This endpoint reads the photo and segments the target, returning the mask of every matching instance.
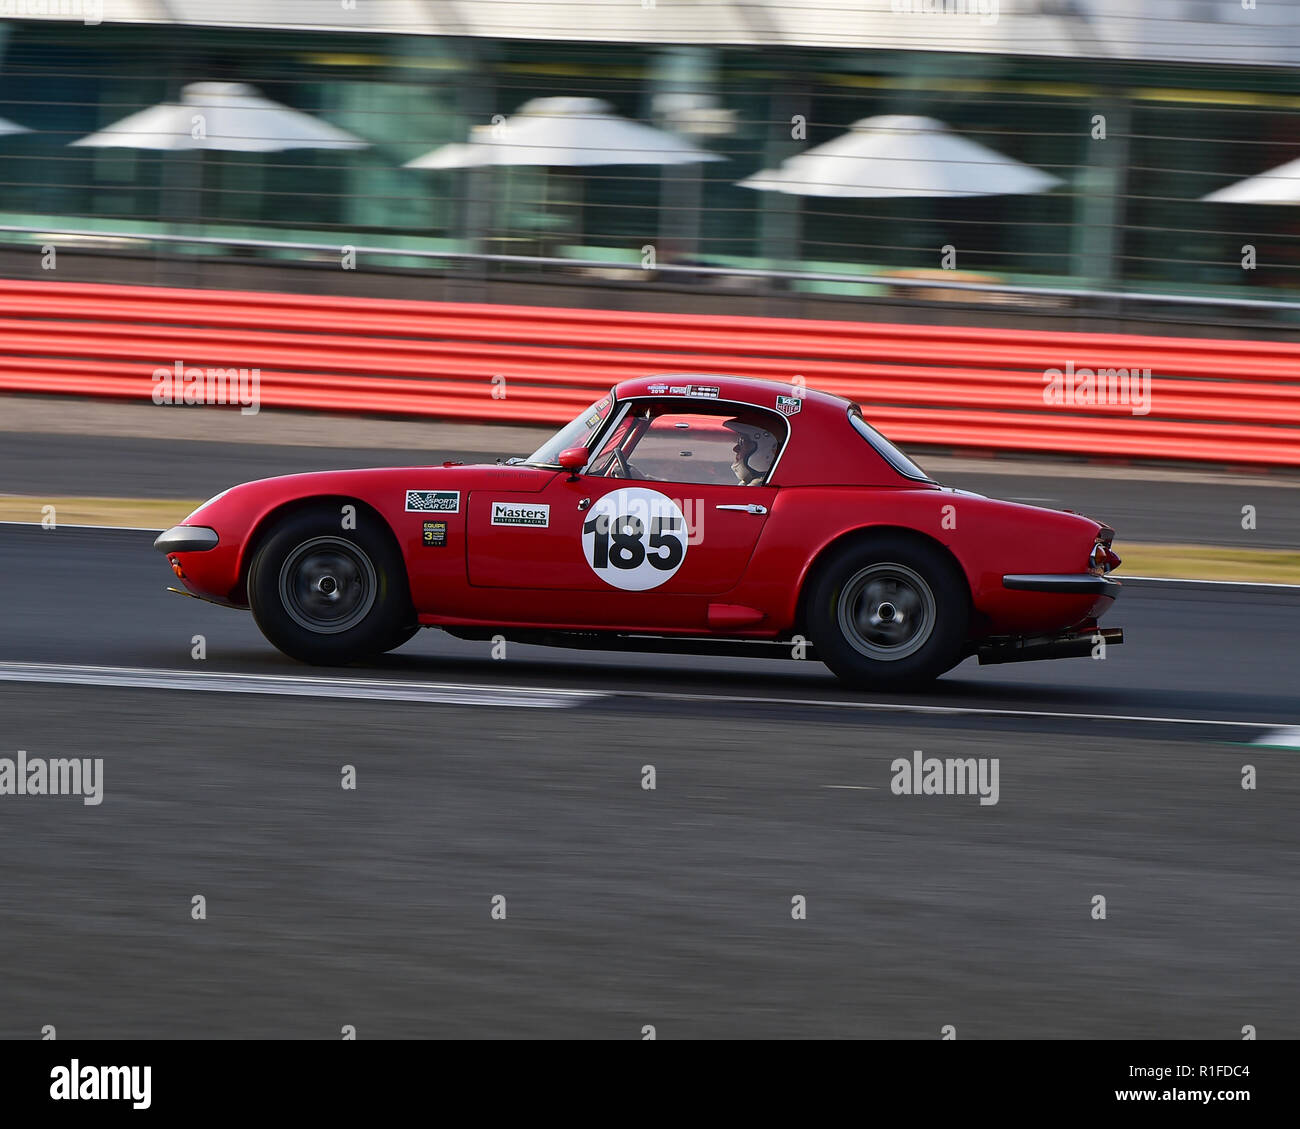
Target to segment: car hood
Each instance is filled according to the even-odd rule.
[[[284,502],[311,496],[343,495],[359,497],[388,509],[382,502],[402,499],[406,491],[494,489],[528,493],[542,490],[558,471],[552,469],[492,464],[448,465],[388,467],[298,473],[249,481],[229,488],[205,502],[184,519],[183,524],[201,524],[220,514],[264,510]]]

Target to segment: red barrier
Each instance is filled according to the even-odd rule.
[[[270,407],[550,424],[564,422],[616,381],[644,374],[723,371],[809,385],[859,401],[868,417],[899,442],[939,446],[1178,459],[1219,463],[1300,466],[1300,346],[1285,343],[611,311],[0,280],[0,391],[149,399],[156,368],[188,367],[259,368],[261,404]],[[1077,368],[1150,370],[1149,412],[1138,415],[1129,404],[1046,404],[1045,372]]]

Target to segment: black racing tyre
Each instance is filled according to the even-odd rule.
[[[806,610],[808,629],[818,657],[845,683],[862,688],[901,688],[924,685],[961,662],[970,618],[969,590],[962,572],[941,548],[923,540],[892,532],[866,536],[838,548],[819,566],[810,589]]]
[[[341,665],[377,656],[405,642],[414,632],[414,618],[404,561],[387,527],[378,519],[357,507],[355,529],[344,529],[340,508],[324,506],[293,513],[275,525],[257,549],[248,574],[248,598],[256,624],[268,640],[288,656],[314,665]]]

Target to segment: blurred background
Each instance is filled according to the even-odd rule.
[[[695,309],[862,317],[866,298],[894,319],[999,315],[1166,321],[1275,333],[1297,327],[1299,165],[1295,121],[1300,38],[1296,5],[1210,0],[808,0],[553,2],[374,0],[84,0],[5,0],[0,44],[0,275],[41,277],[36,247],[57,238],[61,278],[362,293],[635,307],[686,289]],[[248,133],[192,139],[165,109],[258,106]],[[357,247],[356,276],[311,269],[339,264],[341,246]]]

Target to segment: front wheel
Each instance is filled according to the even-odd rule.
[[[961,661],[969,620],[969,595],[963,574],[937,545],[897,535],[878,535],[845,546],[834,552],[819,570],[811,588],[807,608],[809,630],[819,658],[844,682],[864,688],[913,686],[928,683]]]
[[[404,562],[388,530],[374,518],[358,513],[355,529],[343,529],[336,511],[323,508],[294,513],[276,526],[257,551],[248,575],[249,604],[258,627],[270,642],[290,657],[315,665],[340,665],[376,656],[405,641],[402,634],[414,620]]]

